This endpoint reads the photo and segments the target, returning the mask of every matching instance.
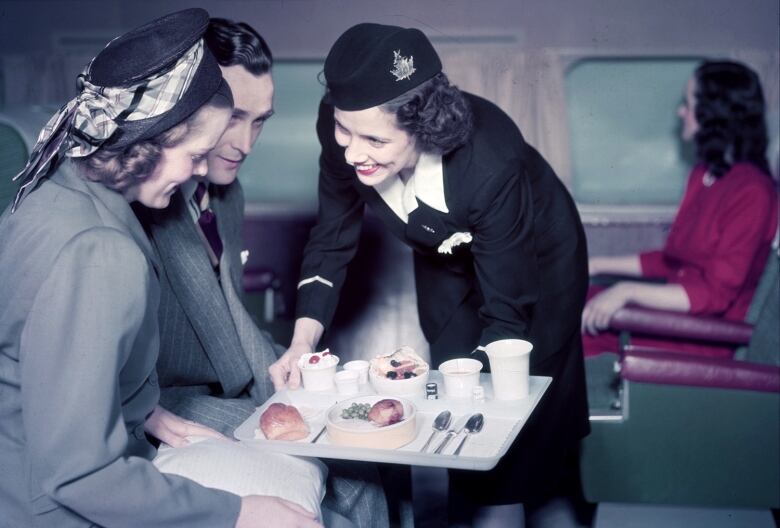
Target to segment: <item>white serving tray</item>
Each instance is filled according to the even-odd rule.
[[[436,400],[426,400],[423,395],[416,397],[404,396],[417,407],[417,437],[410,443],[398,449],[375,449],[350,447],[330,444],[325,431],[313,444],[312,439],[324,428],[327,409],[337,402],[356,397],[340,395],[334,391],[313,392],[304,389],[278,391],[235,430],[234,435],[237,439],[262,449],[294,455],[304,456],[476,470],[489,470],[495,466],[517,436],[552,381],[550,377],[530,376],[529,396],[521,400],[511,401],[494,400],[489,374],[481,374],[480,384],[485,388],[486,398],[483,403],[447,398],[441,374],[437,371],[431,371],[429,381],[438,383],[440,397]],[[255,432],[259,427],[259,417],[269,405],[278,402],[295,405],[309,425],[310,435],[306,438],[296,441],[269,440],[262,437],[256,439]],[[454,424],[457,430],[472,413],[481,412],[485,417],[485,425],[479,434],[471,435],[458,456],[452,455],[464,433],[452,439],[441,454],[432,453],[444,437],[444,433],[438,433],[425,453],[418,452],[433,431],[432,424],[436,414],[445,409],[452,411]],[[361,395],[375,394],[370,384],[361,385]]]

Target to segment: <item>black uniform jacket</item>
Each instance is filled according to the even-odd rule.
[[[515,124],[496,106],[483,99],[468,94],[476,124],[470,142],[444,157],[444,198],[448,212],[439,211],[420,200],[405,224],[373,188],[360,184],[353,168],[344,162],[344,150],[334,140],[333,107],[322,103],[317,128],[322,147],[319,187],[319,217],[306,248],[297,303],[298,316],[312,317],[328,326],[335,310],[348,263],[356,252],[364,204],[369,204],[391,232],[415,250],[415,268],[421,326],[429,342],[436,342],[455,310],[472,294],[482,300],[479,314],[484,326],[478,343],[484,345],[502,338],[523,338],[534,342],[532,362],[538,363],[557,352],[573,333],[579,332],[580,315],[587,284],[586,248],[582,227],[573,201],[546,161],[524,141]],[[438,252],[440,245],[455,233],[469,233],[473,241],[455,246],[450,254]]]
[[[420,323],[431,348],[433,362],[466,355],[477,345],[505,338],[520,338],[532,341],[531,374],[553,376],[553,383],[518,440],[496,469],[484,475],[484,501],[500,503],[526,499],[556,479],[563,456],[589,431],[580,332],[580,321],[588,283],[586,241],[574,201],[546,161],[525,141],[513,121],[495,105],[481,98],[466,94],[474,115],[474,131],[468,143],[443,157],[443,200],[434,207],[417,198],[418,207],[411,212],[405,224],[374,188],[361,184],[334,138],[333,107],[322,103],[317,128],[321,145],[318,222],[306,247],[297,302],[297,315],[315,318],[327,327],[333,315],[348,264],[357,249],[364,206],[368,204],[394,234],[414,249],[416,283]],[[453,246],[451,255],[438,250],[454,233],[468,233],[472,241]],[[463,311],[473,311],[476,333],[464,322]],[[479,482],[471,471],[467,483]],[[447,347],[435,346],[447,340]],[[512,486],[500,485],[506,479]]]

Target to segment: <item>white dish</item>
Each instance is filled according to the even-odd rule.
[[[344,370],[359,372],[359,383],[364,384],[368,383],[368,378],[369,362],[365,360],[353,360],[348,362],[343,365]]]
[[[360,373],[352,370],[342,370],[335,374],[334,380],[338,393],[344,395],[356,395],[359,391],[359,383]]]
[[[403,446],[414,440],[416,433],[416,408],[410,401],[400,398],[390,398],[380,395],[373,395],[353,398],[339,402],[329,409],[326,418],[326,424],[329,443],[357,447],[365,447],[379,449],[395,449]],[[376,425],[367,420],[342,418],[342,411],[356,403],[373,405],[382,399],[394,399],[400,402],[403,407],[403,418],[400,422],[382,427]]]
[[[372,367],[369,371],[369,377],[371,384],[376,392],[381,395],[398,396],[422,396],[425,392],[425,386],[429,377],[429,373],[427,370],[422,374],[406,379],[391,379],[384,377],[377,373]]]

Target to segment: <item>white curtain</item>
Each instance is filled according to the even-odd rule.
[[[495,103],[507,113],[519,127],[527,142],[536,147],[552,166],[563,181],[568,184],[570,180],[569,148],[566,118],[566,101],[564,77],[569,59],[552,50],[524,51],[511,47],[459,49],[444,47],[440,50],[445,72],[453,83],[464,90],[481,96]]]

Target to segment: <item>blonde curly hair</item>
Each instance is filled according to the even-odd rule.
[[[151,175],[161,158],[163,149],[175,147],[185,139],[194,128],[196,119],[201,109],[207,106],[218,108],[229,108],[232,103],[223,97],[215,95],[197,111],[185,120],[151,139],[132,144],[121,149],[113,149],[109,147],[101,148],[88,157],[72,160],[87,179],[98,182],[115,191],[122,192],[131,187],[141,183]]]

